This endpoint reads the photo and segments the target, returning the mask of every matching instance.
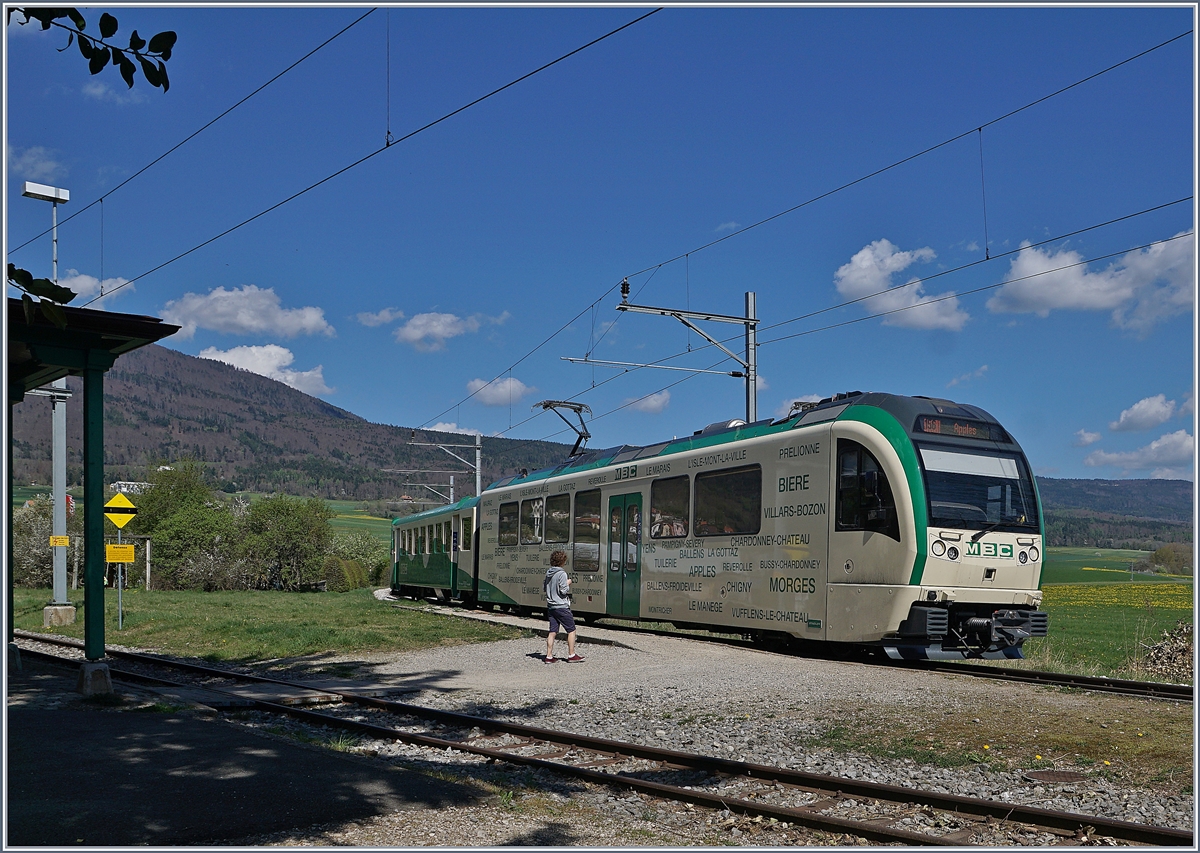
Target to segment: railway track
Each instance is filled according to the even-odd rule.
[[[746,816],[884,843],[940,846],[1075,845],[1107,839],[1128,844],[1194,847],[1193,832],[868,782],[658,748],[500,721],[362,695],[349,688],[336,690],[126,651],[108,650],[109,657],[139,666],[140,670],[110,666],[114,678],[172,687],[198,687],[215,693],[232,692],[231,682],[267,684],[290,690],[327,694],[331,708],[321,711],[254,699],[256,710],[286,715],[313,725],[341,728],[367,738],[399,741],[440,751],[453,750],[492,762],[500,761],[569,776],[594,783]],[[79,642],[15,631],[17,638],[77,649]],[[183,684],[145,670],[186,671],[202,681]],[[23,653],[64,661],[64,657],[23,649]],[[364,719],[364,708],[374,714],[374,720]]]
[[[903,667],[927,671],[1040,685],[1070,688],[1152,699],[1185,702],[1194,702],[1195,687],[1190,685],[1129,680],[1022,669],[975,663],[935,661],[894,661],[863,653],[851,658],[859,663],[885,667]],[[593,621],[594,626],[613,631],[688,639],[736,647],[803,656],[813,654],[815,649],[809,648],[799,651],[773,647],[753,640],[685,633],[640,626],[603,624]],[[841,655],[853,654],[854,649],[838,649]],[[443,602],[437,602],[441,606],[448,606]]]

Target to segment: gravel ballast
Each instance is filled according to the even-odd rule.
[[[544,634],[487,644],[448,646],[399,655],[321,657],[322,666],[355,667],[362,675],[398,685],[390,699],[580,734],[817,773],[1156,825],[1193,829],[1195,805],[1189,765],[1184,778],[1159,785],[1132,786],[1115,759],[1111,765],[1063,754],[1042,756],[1037,768],[1078,771],[1083,780],[1069,783],[1041,783],[1024,775],[1034,767],[1009,766],[999,755],[1004,744],[959,742],[955,747],[980,759],[948,765],[915,752],[887,757],[845,747],[846,732],[859,738],[874,726],[911,726],[916,738],[931,722],[950,718],[970,732],[973,724],[995,735],[998,714],[1007,744],[1037,742],[1048,719],[1105,720],[1104,727],[1120,723],[1119,711],[1148,701],[844,662],[802,658],[679,638],[626,633],[581,624],[579,649],[584,662],[543,664]],[[481,759],[458,751],[435,750],[389,741],[362,741],[350,748],[370,761],[394,763],[447,778],[476,780],[492,792],[483,805],[387,815],[345,826],[321,826],[239,841],[244,844],[390,846],[596,845],[615,846],[862,844],[862,839],[825,834],[651,798]],[[236,722],[273,734],[304,728],[299,723],[280,724],[251,713]],[[540,622],[508,616],[486,617],[522,628],[542,627]],[[739,779],[720,782],[736,798]],[[567,654],[562,639],[555,651]]]

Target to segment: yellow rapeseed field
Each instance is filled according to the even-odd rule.
[[[1191,584],[1175,583],[1151,583],[1147,584],[1131,583],[1127,584],[1088,585],[1059,585],[1047,586],[1044,590],[1043,607],[1047,609],[1055,607],[1099,607],[1118,606],[1151,607],[1169,609],[1190,609],[1193,604],[1193,588]]]

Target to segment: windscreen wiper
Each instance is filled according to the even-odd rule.
[[[1025,515],[1006,517],[983,528],[973,535],[970,539],[971,542],[977,542],[987,533],[992,531],[1005,524],[1014,523],[1025,523],[1026,519]]]

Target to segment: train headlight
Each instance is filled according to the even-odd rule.
[[[942,557],[946,552],[946,545],[941,539],[935,540],[931,547],[932,554],[936,557]]]
[[[947,556],[951,561],[955,561],[959,559],[960,554],[959,549],[955,546],[950,546],[947,550]]]
[[[1020,551],[1018,558],[1019,562],[1024,565],[1029,561],[1029,554],[1025,551]]]
[[[1039,560],[1040,556],[1039,550],[1035,546],[1029,550],[1028,554],[1031,560],[1035,561]]]

